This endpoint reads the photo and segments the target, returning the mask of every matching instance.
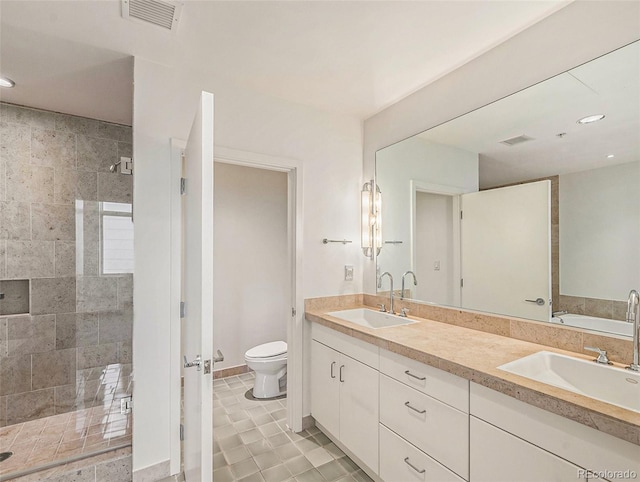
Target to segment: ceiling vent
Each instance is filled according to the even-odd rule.
[[[152,24],[173,32],[177,29],[180,12],[183,5],[181,1],[161,0],[121,0],[123,18],[137,20]]]
[[[512,138],[501,141],[500,142],[500,143],[508,146],[512,146],[533,140],[534,139],[530,137],[525,135],[520,135],[522,136],[517,136]]]

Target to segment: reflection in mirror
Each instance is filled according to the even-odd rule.
[[[387,271],[399,278],[409,269],[415,272],[419,285],[409,284],[405,296],[419,301],[564,324],[629,336],[632,327],[624,321],[628,291],[640,287],[640,188],[640,42],[635,42],[565,73],[376,152],[376,181],[385,197],[383,247],[377,259],[377,274]],[[603,120],[584,124],[577,121],[592,114],[604,114]]]

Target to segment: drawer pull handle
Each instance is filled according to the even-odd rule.
[[[346,366],[342,365],[341,365],[339,369],[339,380],[340,382],[344,382],[343,375],[343,368]]]
[[[415,407],[411,406],[409,401],[407,401],[406,403],[405,401],[405,406],[416,412],[420,414],[424,414],[426,413],[426,409],[420,410],[416,409]]]
[[[334,367],[336,363],[335,361],[331,363],[330,377],[333,379],[335,379],[336,378],[334,374]]]
[[[406,370],[405,373],[407,375],[421,381],[425,381],[426,379],[426,377],[420,377],[411,373],[409,370]]]
[[[421,474],[425,473],[426,469],[424,469],[420,470],[409,461],[409,457],[404,458],[404,462],[408,465],[415,471],[420,474]]]

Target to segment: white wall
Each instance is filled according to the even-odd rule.
[[[373,177],[376,151],[394,143],[560,73],[640,38],[640,2],[608,0],[604,1],[576,1],[465,65],[366,120],[364,126],[364,178]],[[367,260],[364,265],[364,277],[363,284],[365,292],[375,293],[375,263]]]
[[[384,244],[377,259],[380,274],[388,270],[394,278],[395,283],[394,288],[399,288],[402,274],[413,267],[411,257],[411,227],[412,221],[411,206],[412,202],[411,181],[420,181],[441,186],[458,189],[462,192],[473,192],[478,190],[478,155],[467,151],[435,143],[419,138],[412,138],[379,151],[376,155],[376,181],[382,192],[383,205],[382,214],[383,240],[402,241],[402,244]],[[388,291],[387,281],[383,281],[382,291]]]
[[[280,340],[287,340],[287,324],[290,314],[291,290],[287,244],[287,173],[216,162],[214,178],[214,301],[214,346],[214,350],[219,349],[225,354],[225,361],[216,364],[216,370],[245,364],[244,354],[248,349],[263,343]]]
[[[180,69],[173,69],[136,57],[135,66],[134,117],[134,152],[135,164],[134,187],[135,266],[134,293],[134,341],[133,358],[135,381],[134,471],[168,461],[170,448],[170,385],[180,381],[170,380],[170,324],[169,309],[170,290],[170,192],[176,187],[170,185],[170,138],[187,139],[201,89],[215,93],[215,144],[227,147],[298,160],[303,163],[304,214],[304,297],[310,297],[362,292],[361,269],[363,257],[359,245],[359,203],[362,178],[362,129],[360,120],[317,110],[245,90],[222,79]],[[343,282],[343,264],[355,265],[355,281]],[[322,245],[324,237],[353,239],[353,244]]]
[[[640,162],[635,162],[559,176],[560,254],[560,291],[562,295],[625,301],[630,290],[640,286],[640,257],[638,253],[640,242],[640,215],[638,209],[640,205]]]

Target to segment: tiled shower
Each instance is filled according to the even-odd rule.
[[[120,413],[120,400],[131,393],[131,351],[133,304],[132,287],[133,271],[132,176],[109,170],[122,157],[132,157],[132,127],[1,103],[0,108],[0,452],[13,451],[19,439],[25,447],[0,464],[0,476],[11,470],[24,470],[37,451],[34,444],[27,444],[20,433],[32,432],[40,438],[51,425],[45,418],[67,424],[47,439],[48,445],[58,446],[52,457],[90,452],[92,443],[104,450],[112,437],[124,443],[131,438],[131,417]],[[83,442],[66,432],[82,433]]]

